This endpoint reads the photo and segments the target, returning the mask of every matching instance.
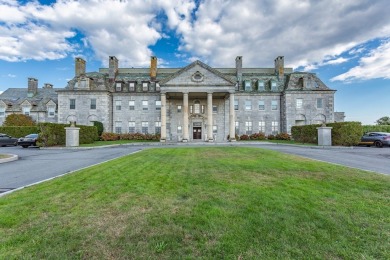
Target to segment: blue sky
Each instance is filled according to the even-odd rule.
[[[74,57],[83,57],[87,62],[87,71],[94,71],[107,66],[108,56],[117,56],[120,67],[149,67],[151,55],[158,56],[159,67],[182,67],[198,59],[213,67],[235,67],[235,56],[243,56],[243,67],[272,67],[274,58],[281,55],[285,57],[285,65],[297,71],[308,71],[316,73],[330,88],[337,90],[335,98],[335,110],[345,112],[347,121],[360,121],[365,124],[374,124],[377,119],[383,116],[390,116],[389,94],[390,84],[390,17],[388,13],[388,0],[329,0],[325,1],[309,0],[240,0],[140,0],[28,1],[0,0],[0,92],[10,88],[27,88],[27,77],[38,78],[39,87],[48,82],[61,89],[74,75]]]

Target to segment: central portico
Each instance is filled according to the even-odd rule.
[[[227,136],[230,135],[230,140],[234,140],[235,134],[234,97],[236,83],[227,77],[203,63],[199,61],[196,61],[159,82],[161,91],[161,141],[174,140],[185,142],[192,141],[205,141],[212,142],[216,140],[226,140]]]

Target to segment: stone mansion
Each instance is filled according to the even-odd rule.
[[[50,84],[45,84],[43,88],[38,88],[38,81],[33,78],[28,78],[28,88],[21,89],[11,88],[0,95],[0,125],[9,113],[23,113],[29,115],[38,122],[51,122],[68,123],[75,120],[79,125],[91,125],[93,120],[103,122],[105,132],[128,133],[161,133],[161,141],[185,142],[206,141],[225,141],[234,140],[235,135],[249,134],[262,132],[268,135],[291,131],[291,126],[310,124],[343,121],[343,113],[334,112],[334,98],[335,90],[329,89],[314,73],[295,72],[290,68],[284,68],[284,58],[280,56],[275,59],[275,66],[271,68],[243,68],[243,59],[239,55],[235,61],[235,68],[213,68],[200,61],[196,61],[183,68],[157,68],[157,57],[151,57],[150,68],[120,68],[118,58],[109,56],[109,68],[102,68],[97,72],[86,72],[86,62],[81,58],[75,58],[75,76],[65,88],[56,89]]]

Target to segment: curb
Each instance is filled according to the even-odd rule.
[[[0,163],[4,163],[18,160],[19,159],[18,155],[12,154],[3,154],[9,157],[3,158],[0,159]]]

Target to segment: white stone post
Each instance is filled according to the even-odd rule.
[[[188,93],[183,93],[183,138],[182,142],[188,142],[189,138],[189,134],[188,119]]]
[[[234,93],[230,93],[229,108],[229,137],[230,135],[229,141],[233,142],[236,141],[235,136],[235,118],[234,101]]]
[[[332,127],[329,127],[324,126],[320,127],[317,127],[318,135],[318,145],[321,146],[331,146],[332,144],[331,133]]]
[[[166,95],[165,93],[161,93],[161,130],[160,134],[161,134],[160,138],[160,142],[166,142]]]
[[[74,122],[73,121],[70,127],[65,127],[66,133],[66,147],[78,147],[79,145],[79,132],[80,128],[74,126]]]
[[[212,115],[212,93],[207,93],[207,129],[207,137],[209,142],[213,142],[213,127],[212,122],[213,124]]]

